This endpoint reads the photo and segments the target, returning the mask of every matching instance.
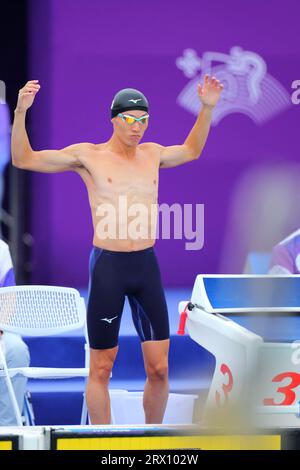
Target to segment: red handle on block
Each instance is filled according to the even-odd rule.
[[[187,306],[184,311],[181,313],[180,318],[179,328],[177,334],[182,336],[185,335],[185,331],[187,316],[186,310]]]

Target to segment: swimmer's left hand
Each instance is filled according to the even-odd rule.
[[[198,94],[203,106],[205,106],[213,108],[218,102],[223,89],[221,82],[214,77],[211,78],[206,74],[204,78],[204,85],[198,84]]]

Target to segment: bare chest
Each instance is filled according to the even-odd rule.
[[[158,161],[150,155],[140,155],[134,160],[125,161],[112,155],[107,155],[103,154],[97,158],[90,158],[86,168],[87,171],[82,175],[88,190],[90,198],[103,199],[112,199],[119,196],[124,195],[133,200],[141,200],[149,198],[155,198],[157,195],[158,187],[159,165]]]

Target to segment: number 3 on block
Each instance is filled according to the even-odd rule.
[[[294,389],[300,385],[300,374],[291,372],[285,372],[287,373],[282,373],[276,376],[272,380],[272,382],[282,382],[285,378],[290,378],[291,380],[289,384],[283,387],[278,387],[276,392],[284,394],[285,398],[281,403],[276,403],[273,398],[267,398],[263,400],[263,404],[269,406],[275,406],[290,405],[294,404],[297,398]]]
[[[233,380],[233,376],[230,369],[229,368],[226,364],[222,364],[220,368],[220,370],[223,375],[228,377],[228,381],[227,384],[222,383],[222,389],[224,397],[223,403],[226,404],[228,403],[229,394],[232,390],[234,381]],[[221,399],[221,395],[217,390],[215,394],[215,399],[218,406],[222,406]]]

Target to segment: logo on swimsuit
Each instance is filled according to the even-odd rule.
[[[139,101],[143,100],[141,99],[131,99],[127,101],[132,102],[135,104]]]
[[[111,322],[119,317],[117,316],[115,317],[114,317],[110,319],[106,318],[100,320],[102,321],[105,321],[110,324],[113,323]]]
[[[177,103],[186,110],[195,115],[199,113],[200,104],[197,93],[197,84],[204,79],[205,73],[214,76],[223,83],[224,89],[218,105],[214,110],[212,121],[213,125],[217,125],[225,116],[234,113],[241,113],[247,116],[257,125],[262,125],[291,106],[291,99],[289,94],[282,84],[267,72],[267,65],[263,58],[255,52],[244,50],[240,46],[231,47],[229,54],[207,51],[200,58],[194,49],[187,49],[183,51],[183,55],[176,60],[176,65],[190,81],[184,88],[177,98]],[[295,88],[300,85],[294,84]]]

